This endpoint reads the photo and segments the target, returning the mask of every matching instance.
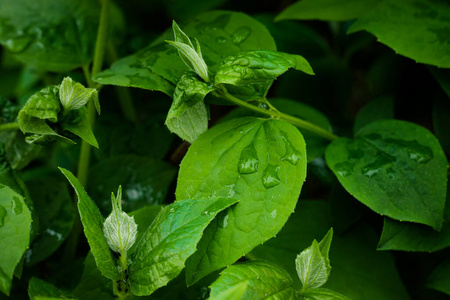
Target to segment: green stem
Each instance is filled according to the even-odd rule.
[[[128,275],[128,266],[127,255],[126,251],[122,251],[118,261],[119,265],[119,269],[121,270],[121,279],[117,280],[118,281],[113,281],[113,291],[116,299],[124,300],[129,299],[129,298],[131,294],[130,288],[127,280],[128,278],[127,273]]]
[[[19,123],[8,123],[4,124],[1,124],[0,127],[0,131],[4,131],[15,130],[19,129]]]
[[[103,59],[107,43],[108,23],[109,25],[110,0],[102,0],[102,8],[100,18],[100,22],[97,34],[97,38],[95,47],[95,51],[92,69],[92,75],[95,75],[101,71],[103,62]]]
[[[228,93],[225,87],[222,86],[217,92],[224,98],[235,104],[268,116],[286,121],[300,128],[303,128],[331,141],[339,138],[339,137],[328,131],[318,126],[306,121],[292,116],[278,111],[279,110],[269,110],[261,108],[251,104],[239,99]]]

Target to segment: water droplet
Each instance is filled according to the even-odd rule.
[[[23,209],[23,206],[19,198],[15,196],[13,198],[12,205],[12,209],[14,213],[14,214],[18,214],[22,213]]]
[[[258,167],[259,163],[259,160],[257,156],[256,150],[253,145],[254,144],[250,144],[242,150],[240,158],[238,165],[238,172],[241,174],[251,174],[257,172]]]
[[[228,40],[224,37],[218,37],[215,39],[217,43],[221,44],[225,44],[227,41]]]
[[[11,52],[18,53],[23,51],[31,44],[32,40],[30,37],[26,36],[18,36],[11,39],[5,41],[5,45]]]
[[[228,213],[224,218],[222,224],[222,228],[226,228],[228,224],[228,220],[229,216]]]
[[[340,176],[345,177],[347,177],[353,175],[353,170],[354,164],[353,164],[349,162],[344,162],[334,165],[335,172]]]
[[[3,227],[4,224],[4,220],[7,214],[7,213],[6,209],[2,206],[0,204],[0,227]]]
[[[170,208],[169,210],[171,213],[175,212],[175,209],[174,208]]]
[[[277,211],[276,210],[277,209],[273,210],[270,214],[271,217],[274,218],[277,216]]]
[[[361,169],[362,174],[367,177],[371,178],[377,174],[384,169],[385,169],[389,166],[390,166],[396,161],[395,157],[393,157],[384,153],[377,152],[376,158],[373,162],[368,164]]]
[[[259,280],[260,278],[260,276],[256,276],[258,277],[255,279]]]
[[[293,165],[297,165],[297,163],[301,160],[301,156],[300,152],[294,149],[292,145],[288,142],[286,140],[286,154],[280,159],[283,161],[287,161]]]
[[[56,237],[58,241],[61,241],[63,239],[62,234],[56,231],[49,228],[48,227],[45,231],[48,235]]]
[[[232,39],[233,43],[237,44],[237,45],[243,42],[250,36],[251,32],[252,32],[250,28],[246,26],[245,26],[238,28],[232,35]]]
[[[366,167],[361,169],[363,170],[362,171],[363,175],[368,177],[371,178],[382,170],[382,168],[375,169],[371,169]]]
[[[276,167],[272,165],[269,165],[265,170],[263,178],[262,177],[263,185],[268,189],[274,187],[280,184],[280,181],[278,175],[279,166]]]

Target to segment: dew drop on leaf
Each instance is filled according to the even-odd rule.
[[[6,209],[2,206],[0,204],[0,227],[3,227],[4,224],[4,220],[7,214],[7,213]]]
[[[239,28],[233,33],[232,38],[233,43],[237,44],[237,45],[243,42],[249,37],[251,33],[251,29],[249,27],[245,26]]]
[[[280,159],[283,161],[287,161],[293,165],[297,165],[297,164],[301,159],[301,153],[296,150],[295,150],[289,142],[286,142],[286,154]]]
[[[238,165],[238,172],[241,174],[251,174],[257,172],[259,161],[256,151],[252,143],[250,145],[243,149],[241,153],[240,159]]]
[[[279,166],[276,167],[272,165],[269,165],[266,169],[264,173],[264,175],[262,179],[264,187],[268,189],[276,186],[280,184],[280,181],[278,175]]]
[[[222,44],[226,43],[227,41],[227,39],[223,37],[218,37],[215,39],[217,43]]]
[[[277,209],[273,210],[270,214],[271,217],[274,218],[277,216],[277,210],[275,210]]]
[[[19,199],[20,198],[18,198],[14,196],[12,202],[12,209],[14,213],[14,214],[18,214],[22,213],[23,209],[23,206]]]
[[[339,176],[346,177],[351,176],[353,173],[353,164],[352,164],[348,162],[342,162],[335,165],[334,168]]]

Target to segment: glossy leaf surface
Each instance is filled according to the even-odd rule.
[[[397,53],[410,58],[418,62],[445,68],[450,68],[450,6],[447,1],[439,0],[386,0],[356,21],[349,29],[349,33],[365,30],[375,35],[380,42],[391,48]]]
[[[306,157],[305,146],[302,136],[296,128],[286,122],[272,119],[240,118],[223,123],[209,130],[193,143],[181,164],[176,193],[177,202],[192,198],[208,199],[229,198],[240,200],[239,204],[223,213],[210,224],[199,244],[199,250],[187,261],[187,280],[190,285],[213,271],[232,263],[259,244],[274,236],[282,227],[293,210],[297,201],[302,184],[306,176]]]
[[[150,295],[160,287],[164,286],[171,280],[177,277],[184,267],[186,259],[193,254],[197,247],[198,242],[202,236],[205,228],[217,214],[231,205],[235,204],[238,200],[223,198],[216,200],[187,200],[177,202],[163,208],[139,241],[133,254],[130,269],[130,285],[132,290],[135,295]]]
[[[0,291],[9,296],[9,294],[14,273],[16,267],[19,263],[29,244],[30,240],[30,229],[32,221],[30,212],[22,196],[3,184],[0,184],[0,247],[2,250],[2,254],[0,257]]]
[[[343,138],[336,140],[329,145],[326,152],[327,165],[331,168],[344,188],[358,200],[376,212],[401,221],[407,221],[425,224],[431,226],[436,229],[440,229],[442,225],[446,191],[446,172],[447,160],[438,141],[429,131],[415,124],[393,120],[383,120],[370,124],[359,131],[354,139]]]
[[[245,300],[246,299],[296,299],[291,277],[285,270],[273,263],[266,261],[252,261],[244,263],[232,265],[221,272],[220,276],[211,286],[210,300],[215,300],[220,299],[221,294],[232,289],[240,289],[244,291],[239,299]]]

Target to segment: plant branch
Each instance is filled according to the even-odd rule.
[[[306,121],[290,115],[280,112],[277,110],[269,110],[253,105],[235,97],[233,95],[229,94],[225,87],[221,86],[216,92],[221,96],[231,102],[237,105],[268,116],[286,121],[300,128],[305,129],[331,141],[339,138],[338,136],[318,126]]]
[[[0,127],[0,131],[4,131],[15,130],[19,129],[19,123],[18,123],[14,122],[16,123],[11,123],[1,124]]]

